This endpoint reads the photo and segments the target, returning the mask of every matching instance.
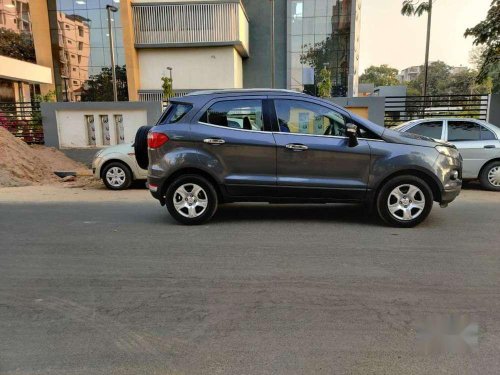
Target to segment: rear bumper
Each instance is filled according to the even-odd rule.
[[[150,192],[153,197],[161,202],[165,201],[164,200],[164,196],[163,198],[162,193],[163,179],[155,177],[149,175],[147,179],[147,181],[146,185]]]

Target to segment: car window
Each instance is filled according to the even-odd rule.
[[[193,105],[181,103],[173,103],[168,106],[160,121],[160,124],[166,124],[179,122],[191,109]]]
[[[488,129],[482,126],[481,127],[481,140],[496,140],[496,137],[494,133]]]
[[[238,100],[219,101],[212,105],[203,115],[200,119],[201,122],[238,129],[259,131],[264,130],[263,125],[262,100],[246,99]]]
[[[467,121],[448,121],[448,141],[471,141],[480,140],[480,126],[475,123]]]
[[[411,133],[424,136],[436,139],[441,139],[443,125],[442,121],[430,121],[428,122],[424,122],[416,125],[407,130],[410,134]]]
[[[304,134],[319,135],[346,136],[346,120],[344,116],[337,112],[329,108],[323,106],[308,102],[296,100],[283,100],[279,99],[274,101],[276,110],[278,124],[280,132],[284,132]]]

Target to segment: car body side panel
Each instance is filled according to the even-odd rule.
[[[285,133],[274,133],[277,145],[277,182],[281,194],[285,193],[294,195],[294,188],[310,189],[313,194],[319,194],[340,199],[363,199],[367,188],[370,162],[370,148],[366,140],[360,139],[358,145],[354,147],[349,147],[347,137],[312,136],[312,135]],[[301,144],[307,146],[308,150],[300,151],[294,151],[286,148],[286,144]]]
[[[157,150],[149,150],[151,162],[149,172],[151,177],[164,179],[183,168],[197,168],[209,173],[218,183],[226,188],[229,194],[236,196],[243,195],[262,194],[262,190],[271,190],[275,188],[276,182],[276,154],[274,136],[269,132],[250,131],[223,127],[202,123],[178,124],[161,126],[157,130],[166,132],[171,140]],[[204,140],[213,138],[221,139],[226,142],[220,145],[206,144]],[[179,130],[188,127],[191,131]],[[260,186],[262,189],[251,188]]]
[[[410,145],[376,141],[368,141],[371,149],[372,157],[368,187],[373,190],[377,189],[382,181],[392,174],[407,170],[418,170],[433,176],[434,181],[439,184],[441,190],[444,186],[444,181],[439,181],[441,180],[430,171],[435,171],[435,163],[439,154],[435,148],[427,147],[417,147]]]
[[[130,169],[132,173],[134,179],[147,179],[147,170],[144,170],[139,167],[135,159],[134,150],[131,145],[119,145],[117,146],[111,146],[103,150],[101,154],[93,160],[92,166],[95,171],[95,177],[100,178],[102,171],[102,166],[106,163],[112,160],[116,160],[121,162],[127,165]]]
[[[500,157],[500,142],[497,140],[490,140],[488,141],[464,141],[454,142],[454,143],[464,159],[463,166],[463,178],[468,179],[473,179],[478,178],[481,168],[490,160]],[[493,148],[484,148],[490,145],[496,146]]]

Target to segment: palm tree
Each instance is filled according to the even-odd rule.
[[[402,5],[401,14],[405,16],[416,16],[420,17],[425,11],[428,14],[427,27],[426,50],[424,68],[424,82],[422,92],[423,96],[426,96],[427,92],[428,71],[429,61],[430,34],[431,30],[432,6],[432,0],[427,1],[415,0],[404,0]]]

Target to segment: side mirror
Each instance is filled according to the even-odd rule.
[[[358,145],[358,141],[357,136],[358,129],[357,126],[351,123],[347,123],[349,124],[346,124],[346,132],[349,139],[349,144],[348,142],[349,147],[354,147]]]

